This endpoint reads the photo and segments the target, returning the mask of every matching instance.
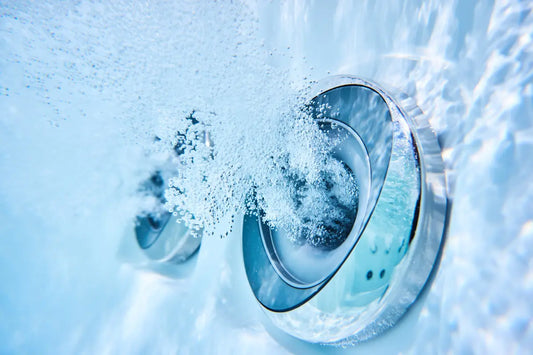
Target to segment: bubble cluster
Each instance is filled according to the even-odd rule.
[[[163,215],[161,196],[145,186],[143,181],[159,172],[166,188],[167,210],[171,209],[194,229],[205,228],[206,233],[214,233],[215,225],[231,224],[233,214],[260,210],[272,226],[306,225],[306,230],[315,230],[320,208],[316,206],[304,213],[303,207],[315,196],[328,202],[332,193],[339,198],[335,189],[329,191],[324,179],[341,179],[345,174],[338,170],[326,171],[328,144],[313,120],[304,109],[310,83],[305,72],[300,77],[275,64],[290,53],[269,50],[260,38],[256,7],[253,3],[238,1],[213,4],[207,1],[153,2],[133,3],[120,0],[109,2],[83,0],[75,3],[33,2],[22,0],[3,4],[0,31],[4,40],[2,49],[0,98],[8,108],[16,98],[13,92],[40,109],[37,119],[49,122],[53,128],[90,122],[99,122],[120,131],[121,144],[140,147],[147,154],[144,161],[135,160],[140,172],[135,177],[140,187],[136,192],[142,201],[137,208],[140,214]]]
[[[176,147],[179,147],[179,160],[176,175],[169,179],[169,187],[166,192],[167,207],[172,211],[178,211],[184,221],[193,229],[204,228],[204,233],[213,234],[216,225],[231,218],[237,213],[253,213],[259,215],[270,227],[285,229],[294,241],[329,247],[334,247],[337,236],[344,236],[348,233],[356,213],[357,184],[355,175],[345,164],[335,159],[332,154],[340,139],[325,133],[297,95],[284,101],[285,106],[279,107],[275,114],[252,120],[246,116],[235,116],[228,120],[214,113],[206,114],[195,112],[187,127],[177,135]]]

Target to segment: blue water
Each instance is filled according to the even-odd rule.
[[[193,1],[130,4],[80,1],[74,3],[14,1],[0,1],[0,281],[0,353],[316,353],[320,352],[433,353],[527,353],[533,346],[533,268],[531,261],[533,246],[533,85],[532,5],[524,1],[420,1],[316,2],[282,1],[225,4]],[[399,88],[413,97],[428,116],[442,146],[452,203],[447,236],[438,273],[422,298],[400,324],[380,338],[351,349],[331,349],[303,343],[276,330],[262,314],[248,286],[242,264],[239,223],[227,238],[205,238],[198,254],[187,264],[175,269],[158,268],[148,264],[132,243],[134,216],[150,203],[137,193],[138,187],[165,158],[165,147],[153,146],[154,134],[167,143],[180,124],[178,120],[196,109],[256,126],[262,117],[273,117],[283,105],[283,96],[327,75],[349,73],[373,79],[388,88]]]

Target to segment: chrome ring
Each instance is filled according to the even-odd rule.
[[[138,246],[147,257],[151,260],[159,262],[179,263],[183,262],[193,255],[199,249],[201,242],[201,231],[194,233],[181,221],[174,215],[166,210],[159,213],[151,213],[136,217],[135,234]],[[165,179],[158,170],[149,180],[144,183],[144,190],[160,200],[161,205],[165,201],[163,195],[165,185]]]
[[[372,82],[351,76],[335,76],[322,81],[310,102],[312,107],[322,113],[315,118],[336,124],[337,129],[352,137],[348,145],[350,154],[338,157],[354,171],[360,185],[360,192],[357,212],[352,229],[339,246],[329,250],[306,252],[300,247],[291,247],[256,216],[246,215],[243,222],[243,256],[248,281],[255,296],[275,325],[289,334],[307,341],[321,343],[353,343],[369,339],[395,324],[416,299],[427,281],[436,260],[443,235],[447,202],[444,169],[438,142],[426,119],[413,100],[403,93],[392,96]]]
[[[166,213],[160,220],[161,225],[154,227],[149,221],[150,217],[138,217],[138,224],[135,229],[136,237],[139,246],[146,256],[151,260],[161,262],[180,263],[185,261],[197,251],[201,243],[201,237],[193,235],[189,228],[170,213]]]

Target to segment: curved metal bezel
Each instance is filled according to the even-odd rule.
[[[135,231],[139,246],[143,252],[149,259],[160,262],[180,263],[186,260],[191,256],[199,249],[201,242],[201,237],[193,234],[182,222],[178,222],[176,218],[171,213],[162,218],[163,222],[159,228],[154,228],[147,226],[146,217],[143,217],[140,222],[144,224],[144,228],[136,228]],[[150,244],[143,247],[139,242],[140,233],[152,235]]]
[[[438,254],[443,236],[447,201],[444,168],[437,139],[426,118],[413,100],[403,93],[397,93],[394,98],[377,85],[367,80],[351,76],[342,75],[327,78],[318,84],[315,97],[327,91],[344,86],[361,86],[369,88],[378,93],[386,102],[394,121],[402,121],[408,124],[418,154],[421,184],[420,201],[414,234],[407,253],[396,269],[395,276],[383,296],[360,316],[336,335],[329,332],[321,332],[318,325],[313,330],[314,322],[323,323],[324,319],[331,320],[336,316],[320,310],[310,304],[309,299],[320,295],[320,290],[328,283],[329,279],[312,289],[312,296],[283,311],[269,309],[261,302],[267,313],[276,325],[290,334],[307,341],[327,343],[351,343],[369,339],[395,324],[416,299],[428,279]],[[246,264],[246,252],[253,251],[246,249],[246,233],[255,233],[246,217],[243,232],[243,250]],[[305,329],[299,329],[295,325],[305,323]],[[247,269],[247,273],[255,271]]]
[[[258,301],[266,308],[274,312],[284,312],[294,309],[307,302],[322,289],[340,268],[357,244],[359,236],[350,239],[354,242],[347,247],[349,247],[336,268],[320,282],[312,285],[296,287],[291,283],[286,282],[279,274],[271,263],[269,251],[265,249],[262,236],[266,232],[260,230],[268,227],[261,223],[260,219],[256,216],[245,215],[243,225],[243,243],[244,261],[249,282]],[[377,99],[386,109],[385,114],[379,120],[368,125],[366,120],[361,121],[363,117],[354,117],[348,112],[344,119],[355,120],[365,127],[356,134],[366,134],[362,138],[368,141],[364,146],[369,155],[371,163],[370,193],[367,202],[368,204],[360,233],[362,234],[372,214],[381,192],[386,175],[392,150],[392,137],[393,133],[392,120],[393,111],[380,92],[371,87],[360,85],[352,85],[362,87],[366,90],[358,93],[371,99]],[[320,92],[310,100],[312,101],[319,98]],[[340,116],[334,119],[343,121]],[[326,92],[332,90],[336,87],[325,90]],[[371,147],[367,144],[373,141]],[[255,275],[261,275],[259,280]],[[351,122],[347,125],[350,126],[355,122]]]

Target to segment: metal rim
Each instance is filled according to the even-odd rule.
[[[344,86],[362,86],[374,90],[385,100],[394,120],[403,120],[409,127],[419,158],[421,188],[418,215],[413,237],[406,255],[397,267],[396,276],[377,304],[373,306],[350,326],[350,334],[341,334],[337,336],[330,334],[326,337],[314,334],[310,336],[290,326],[295,322],[288,321],[311,309],[309,300],[319,294],[320,290],[328,284],[329,279],[315,287],[310,297],[288,309],[282,311],[270,309],[254,294],[274,323],[290,334],[308,341],[328,343],[351,343],[365,340],[378,334],[395,324],[416,299],[424,286],[432,270],[439,251],[443,234],[447,201],[444,168],[437,139],[430,127],[427,119],[411,98],[400,92],[394,94],[395,99],[380,87],[370,81],[351,76],[344,75],[327,78],[317,85],[317,96],[330,90]],[[332,276],[343,267],[342,263]],[[246,248],[244,251],[246,264]]]

